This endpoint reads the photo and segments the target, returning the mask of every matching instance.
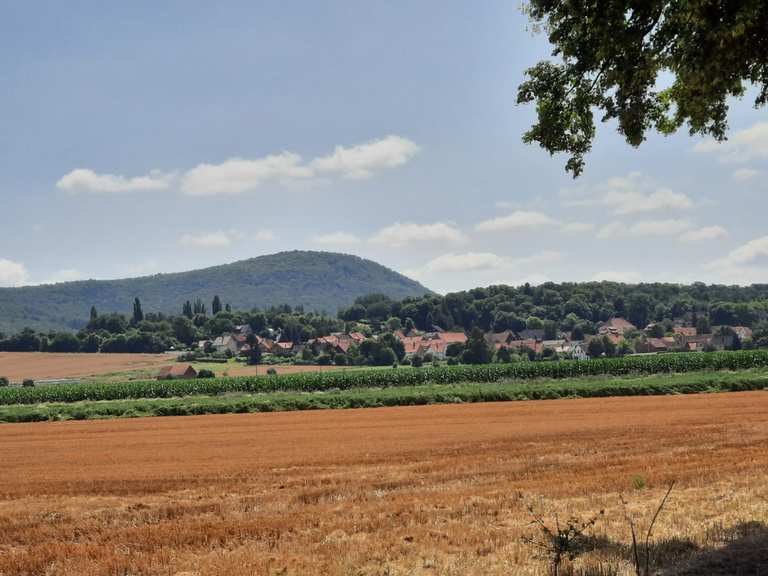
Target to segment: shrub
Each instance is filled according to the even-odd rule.
[[[35,384],[34,380],[30,379],[24,379],[23,382],[23,387],[33,387],[36,385]]]
[[[276,376],[277,374],[277,372],[275,368],[273,368],[271,367],[267,369],[267,375],[272,376]]]
[[[8,378],[6,377],[0,377],[0,387],[5,387],[9,386],[10,383]]]
[[[211,370],[205,369],[201,369],[198,373],[197,378],[201,379],[214,378],[215,378],[215,373]]]
[[[411,361],[411,365],[415,368],[419,368],[423,366],[424,361],[422,357],[418,355],[414,355]]]

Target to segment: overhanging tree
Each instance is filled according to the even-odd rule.
[[[768,1],[755,0],[530,0],[525,8],[536,28],[545,31],[559,61],[542,61],[526,71],[526,78],[518,90],[517,103],[536,103],[537,121],[522,139],[527,143],[537,143],[552,154],[562,152],[570,155],[565,168],[576,177],[581,173],[595,134],[594,111],[600,112],[603,121],[617,119],[619,131],[630,145],[639,146],[650,128],[668,135],[687,124],[690,134],[709,135],[720,141],[726,139],[728,98],[744,96],[748,82],[758,87],[755,107],[764,106],[768,100]]]

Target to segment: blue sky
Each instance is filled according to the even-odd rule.
[[[527,21],[514,2],[347,2],[130,2],[30,2],[7,4],[0,11],[0,287],[88,278],[114,278],[191,269],[289,249],[320,249],[359,254],[406,273],[441,292],[489,284],[599,279],[735,283],[768,282],[768,231],[765,226],[768,131],[764,110],[753,110],[750,98],[732,103],[730,142],[721,146],[683,132],[667,139],[653,134],[638,150],[625,145],[612,124],[601,126],[584,175],[575,182],[562,170],[566,159],[523,144],[520,137],[533,120],[533,109],[515,106],[516,89],[526,68],[550,53],[546,40],[527,31]]]

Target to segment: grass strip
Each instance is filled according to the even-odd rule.
[[[283,392],[210,396],[189,396],[184,398],[78,402],[74,403],[50,403],[34,405],[13,405],[0,407],[0,422],[22,422],[163,416],[359,408],[439,404],[623,396],[639,396],[768,390],[768,374],[763,371],[739,371],[625,378],[586,379],[524,382],[472,383],[355,389],[340,391],[307,393]]]

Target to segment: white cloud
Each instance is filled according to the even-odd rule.
[[[710,264],[710,268],[753,264],[758,260],[768,259],[768,236],[763,236],[754,239],[739,247],[730,252],[726,257],[716,260]]]
[[[668,220],[648,221],[640,221],[633,225],[629,229],[629,233],[634,236],[672,236],[681,234],[691,227],[691,223],[687,220],[673,219]]]
[[[603,239],[612,238],[616,236],[620,235],[626,232],[626,226],[623,222],[614,221],[606,224],[600,228],[596,234],[597,238]]]
[[[383,138],[347,148],[338,145],[332,154],[317,158],[311,162],[310,169],[320,173],[327,173],[338,174],[345,178],[360,179],[372,177],[374,171],[378,169],[397,167],[406,163],[421,150],[412,140],[395,135],[389,135]]]
[[[540,252],[525,256],[513,259],[509,262],[513,266],[525,266],[549,264],[560,261],[566,255],[562,252],[550,250],[545,250]]]
[[[403,223],[397,222],[378,231],[369,241],[373,243],[396,248],[420,242],[446,242],[454,244],[464,244],[468,240],[466,236],[455,224],[448,222],[437,222],[429,224],[418,224],[409,222]]]
[[[439,256],[430,261],[426,264],[425,269],[430,272],[458,272],[472,270],[489,270],[503,268],[507,263],[506,259],[489,252],[470,252],[461,254],[450,253]]]
[[[72,171],[61,178],[55,185],[60,189],[73,193],[111,194],[141,191],[150,191],[165,190],[171,187],[175,177],[175,175],[154,170],[145,176],[131,177],[109,174],[99,174],[90,169],[79,168]]]
[[[83,276],[79,271],[75,269],[64,269],[56,272],[44,283],[53,284],[65,282],[71,282],[83,279]]]
[[[745,182],[753,179],[758,176],[762,174],[762,171],[760,170],[748,168],[738,169],[733,172],[732,177],[735,181],[740,182]]]
[[[262,241],[270,241],[275,239],[274,233],[268,229],[262,229],[250,234],[246,234],[241,231],[231,229],[227,231],[217,231],[208,233],[192,234],[184,234],[178,239],[181,246],[192,248],[226,248],[238,242],[242,242],[251,240]]]
[[[572,222],[564,224],[561,228],[561,232],[568,234],[582,234],[592,232],[595,228],[595,224],[591,223],[579,222]]]
[[[313,175],[310,169],[302,165],[300,155],[284,152],[252,160],[237,158],[232,158],[220,164],[202,164],[187,172],[183,177],[181,187],[183,192],[191,196],[234,195],[253,190],[268,182],[278,182],[282,183],[309,178]]]
[[[630,284],[634,284],[638,283],[642,280],[642,276],[638,272],[632,271],[605,270],[597,273],[592,276],[592,281],[605,281],[625,283]]]
[[[724,238],[728,236],[726,229],[721,226],[711,226],[698,229],[690,230],[682,234],[679,239],[683,242],[694,242]]]
[[[522,229],[533,229],[557,224],[557,221],[551,217],[543,213],[534,211],[524,211],[518,210],[507,215],[483,221],[476,225],[475,230],[482,232],[495,232],[508,231]]]
[[[647,237],[652,236],[674,236],[682,234],[691,228],[691,222],[687,220],[677,219],[667,219],[665,220],[651,220],[639,221],[632,225],[619,221],[610,222],[599,229],[596,235],[597,238],[606,239],[622,236]]]
[[[694,204],[690,197],[684,194],[675,192],[668,188],[659,186],[651,179],[639,172],[633,172],[624,177],[613,177],[590,189],[583,187],[561,190],[559,194],[563,201],[563,205],[568,207],[581,206],[604,206],[617,215],[625,215],[665,210],[684,210],[692,208]]]
[[[752,283],[768,283],[768,236],[763,236],[754,239],[733,250],[726,256],[708,263],[704,268],[712,274],[716,275],[721,283],[738,284],[744,285]]]
[[[15,287],[25,285],[29,283],[29,275],[27,270],[22,263],[0,258],[0,287]]]
[[[219,163],[203,163],[185,172],[181,178],[180,186],[183,193],[193,196],[235,195],[255,190],[269,183],[288,185],[298,182],[307,182],[325,175],[333,175],[343,178],[354,179],[371,178],[376,171],[404,165],[421,150],[412,140],[396,135],[389,135],[383,138],[348,147],[337,146],[331,154],[305,162],[299,154],[285,151],[253,159],[234,157]],[[56,183],[59,188],[74,193],[80,192],[97,193],[119,193],[146,190],[165,190],[176,184],[176,174],[154,171],[145,176],[131,177],[109,174],[99,174],[88,168],[77,168],[64,176]]]
[[[755,159],[763,159],[768,158],[768,122],[759,122],[748,128],[737,132],[723,142],[718,142],[712,139],[701,142],[694,147],[694,151],[705,153],[717,153],[721,162],[743,163]]]
[[[312,242],[316,244],[325,245],[341,246],[344,245],[355,245],[360,243],[361,239],[356,235],[340,231],[326,234],[317,235],[312,238]]]
[[[608,191],[603,198],[603,203],[612,209],[614,214],[622,215],[663,210],[684,210],[692,207],[693,203],[689,197],[683,194],[674,192],[666,188],[661,188],[649,194],[633,190],[624,192],[616,190]]]

